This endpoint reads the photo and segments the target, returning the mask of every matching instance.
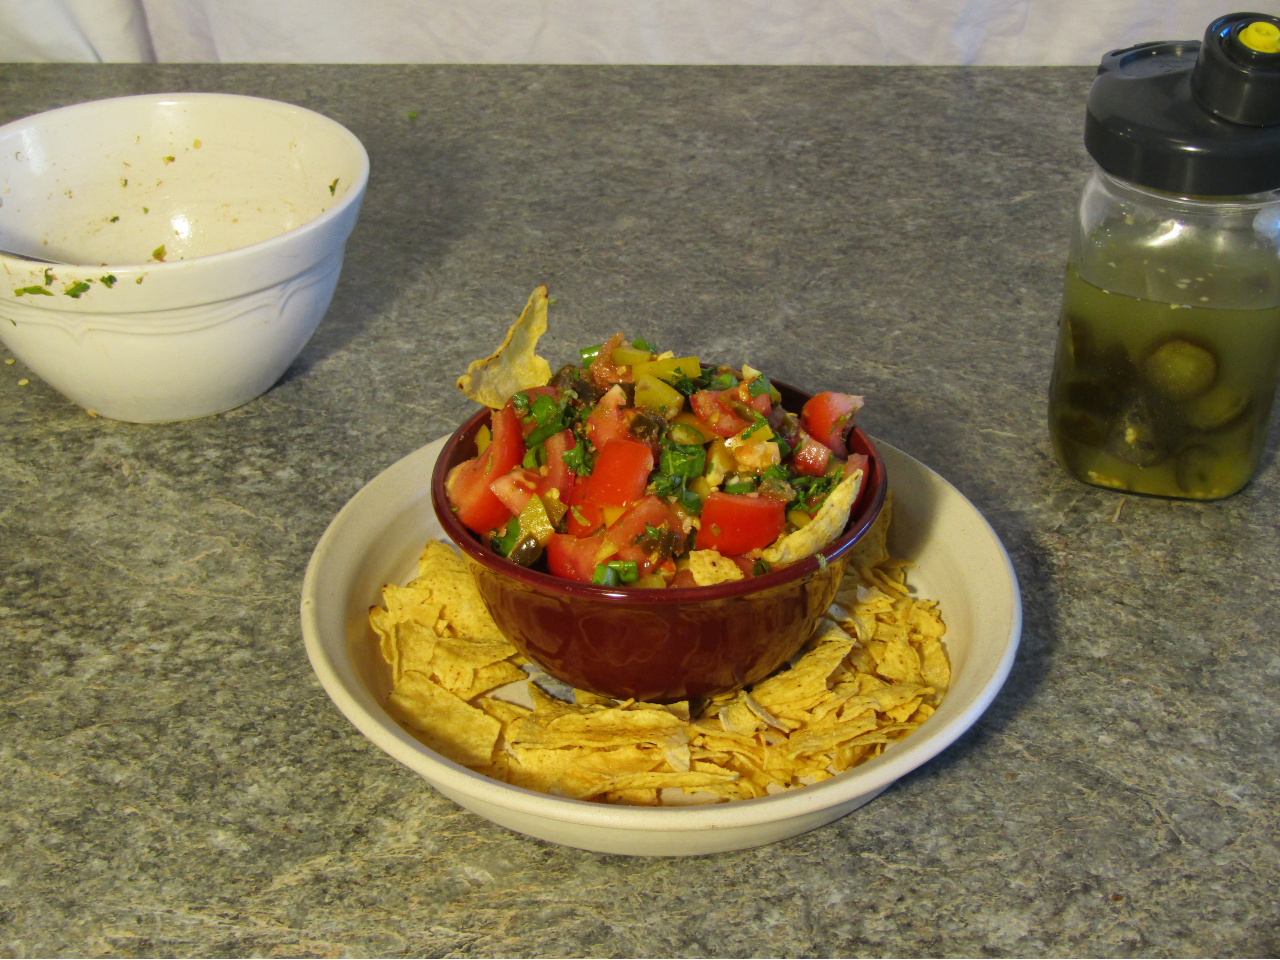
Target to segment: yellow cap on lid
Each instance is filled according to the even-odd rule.
[[[1241,43],[1252,50],[1264,53],[1275,53],[1280,52],[1280,29],[1272,23],[1264,21],[1255,21],[1241,30],[1238,36]]]

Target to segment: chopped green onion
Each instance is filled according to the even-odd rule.
[[[525,440],[527,448],[541,444],[550,437],[560,432],[565,428],[565,423],[558,419],[545,425],[536,427]]]
[[[762,576],[771,572],[771,567],[769,563],[762,559],[757,559],[753,565],[752,572],[754,576]]]
[[[742,494],[754,492],[755,484],[753,480],[749,479],[739,479],[732,481],[727,481],[722,485],[723,492],[730,494]]]
[[[708,389],[714,391],[721,391],[731,389],[738,385],[738,380],[730,374],[726,373],[717,376],[712,379],[709,384]]]
[[[636,561],[614,561],[596,564],[591,583],[598,585],[609,586],[615,586],[626,583],[632,583],[639,579],[638,567]]]

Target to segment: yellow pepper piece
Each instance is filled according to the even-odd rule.
[[[543,548],[548,543],[555,530],[542,499],[535,495],[530,497],[529,501],[520,514],[518,520],[521,537],[532,536]]]
[[[663,380],[670,380],[678,371],[691,379],[701,376],[701,367],[697,357],[692,357],[662,359],[633,364],[633,376],[638,379],[641,374],[648,373]]]
[[[684,398],[681,393],[651,373],[643,373],[635,377],[635,407],[653,411],[668,419],[679,413],[683,409]]]

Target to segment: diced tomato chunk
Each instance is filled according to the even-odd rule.
[[[679,529],[679,521],[670,506],[659,497],[650,495],[638,501],[610,527],[606,530],[605,538],[620,549],[634,545],[637,539],[643,536],[648,526],[658,528],[665,525],[668,529]]]
[[[678,570],[669,586],[679,588],[694,587],[698,586],[690,570],[687,568]]]
[[[751,381],[744,381],[733,391],[740,401],[766,417],[772,412],[772,405],[770,395],[766,392],[752,396],[750,392]]]
[[[538,490],[538,485],[542,478],[539,474],[521,467],[517,467],[490,483],[490,489],[513,515],[519,515],[532,497]]]
[[[606,392],[593,409],[586,422],[587,437],[598,451],[610,440],[627,438],[629,434],[629,423],[624,411],[626,397],[621,387],[615,384]]]
[[[618,548],[617,552],[611,559],[626,561],[634,561],[637,565],[638,576],[642,577],[646,575],[660,563],[662,558],[648,552],[640,546],[631,545]]]
[[[446,492],[449,502],[460,522],[474,532],[482,535],[495,528],[505,525],[511,513],[489,487],[492,482],[520,464],[525,454],[519,419],[509,406],[494,412],[491,417],[492,440],[483,453],[452,468],[446,480]]]
[[[726,556],[744,554],[754,549],[763,548],[774,542],[781,533],[785,524],[785,504],[781,500],[744,494],[728,494],[718,491],[711,494],[703,504],[700,529],[695,542],[695,549],[714,549]]]
[[[751,424],[738,415],[726,401],[725,393],[737,400],[736,390],[719,392],[697,391],[690,398],[690,403],[697,418],[711,431],[722,437],[735,436]]]
[[[544,475],[539,476],[537,491],[540,495],[545,495],[552,489],[556,490],[562,503],[569,504],[577,477],[564,462],[564,453],[576,447],[576,438],[571,430],[566,429],[550,437],[544,442],[547,458]]]
[[[869,458],[863,454],[851,454],[843,467],[842,478],[846,478],[850,476],[855,472],[860,470],[864,473],[864,483],[867,477],[869,465]]]
[[[809,476],[819,477],[824,475],[828,467],[832,452],[829,448],[802,431],[798,446],[792,455],[791,464],[796,473]]]
[[[863,405],[863,397],[827,391],[817,394],[804,404],[800,417],[802,425],[809,434],[827,447],[837,456],[843,459],[848,454],[846,439],[858,411]]]
[[[610,384],[615,384],[619,382],[631,382],[632,379],[629,372],[625,375],[621,374],[618,368],[612,361],[613,350],[626,346],[627,342],[624,334],[617,333],[601,346],[597,356],[588,369],[588,375],[597,388],[604,390],[609,388]]]
[[[654,466],[654,456],[649,446],[632,440],[619,438],[608,441],[601,449],[587,487],[585,502],[601,506],[624,506],[642,496],[648,481],[648,477]]]
[[[576,537],[585,537],[604,526],[603,510],[600,506],[586,503],[585,499],[590,477],[577,480],[566,503],[569,507],[567,532]]]
[[[546,546],[546,553],[549,570],[555,576],[583,582],[591,582],[596,565],[609,557],[608,553],[601,554],[605,547],[603,537],[599,535],[588,537],[578,538],[568,534],[553,534]]]

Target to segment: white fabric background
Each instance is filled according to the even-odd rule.
[[[1224,0],[0,0],[0,61],[315,62],[807,64],[1095,64],[1106,50],[1144,40],[1199,38],[1213,17],[1241,9],[1278,14],[1279,0],[1265,0],[1241,7]]]

